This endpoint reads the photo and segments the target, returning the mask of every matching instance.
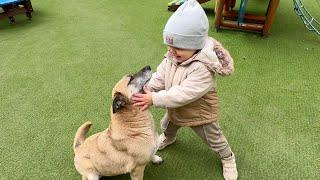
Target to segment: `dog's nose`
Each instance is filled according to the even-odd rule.
[[[150,71],[151,69],[152,68],[148,65],[142,69],[144,70],[142,71]]]

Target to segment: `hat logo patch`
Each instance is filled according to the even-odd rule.
[[[173,45],[173,37],[171,36],[166,36],[166,41],[168,44]]]

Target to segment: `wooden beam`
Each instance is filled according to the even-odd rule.
[[[246,13],[244,17],[244,19],[253,20],[263,22],[265,22],[266,18],[266,16],[263,16],[251,14]],[[236,20],[238,17],[238,12],[233,10],[231,11],[225,11],[223,12],[223,16],[229,18]]]
[[[259,32],[261,32],[263,28],[263,25],[262,24],[246,23],[238,24],[238,23],[234,21],[230,21],[226,20],[222,22],[221,25],[222,26],[235,29],[249,30]]]
[[[27,12],[25,8],[20,8],[20,7],[18,8],[8,9],[8,11],[5,10],[5,12],[0,13],[0,19],[4,19],[6,18],[15,16],[19,14],[23,14]]]

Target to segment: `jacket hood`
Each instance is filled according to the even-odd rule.
[[[206,41],[204,48],[199,52],[187,60],[180,64],[181,65],[187,65],[195,61],[199,61],[203,63],[207,68],[210,72],[216,73],[220,75],[225,76],[231,75],[234,71],[234,66],[233,59],[230,54],[221,44],[221,43],[214,39],[210,37],[209,36]],[[165,57],[174,61],[172,57],[171,58],[170,53],[166,53]]]

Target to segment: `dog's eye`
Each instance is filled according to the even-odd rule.
[[[135,78],[131,75],[129,75],[130,78],[129,83]]]

